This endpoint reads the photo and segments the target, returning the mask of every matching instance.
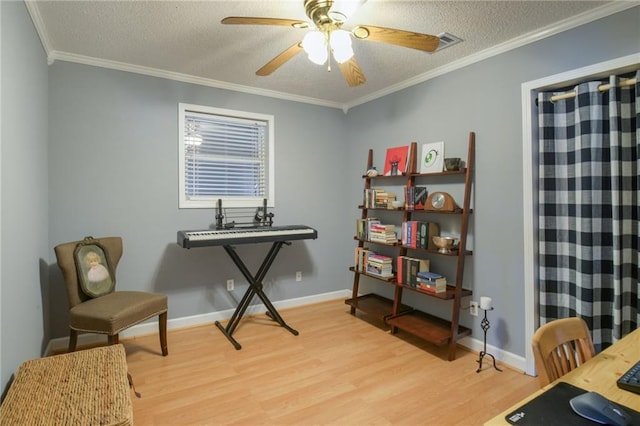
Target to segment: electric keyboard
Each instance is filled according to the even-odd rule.
[[[310,227],[302,225],[289,225],[287,226],[274,226],[243,228],[235,228],[216,230],[210,230],[178,231],[177,238],[177,242],[181,247],[189,249],[190,248],[216,246],[221,246],[235,244],[243,244],[311,239],[317,239],[317,231]]]
[[[617,380],[617,386],[622,389],[636,393],[640,394],[640,359],[624,374]]]

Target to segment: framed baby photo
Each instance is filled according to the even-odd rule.
[[[115,279],[108,254],[104,248],[97,240],[90,238],[87,238],[77,245],[74,251],[74,257],[78,278],[82,291],[88,296],[93,298],[102,296],[112,292],[115,287]]]

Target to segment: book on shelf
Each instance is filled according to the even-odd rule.
[[[389,256],[373,253],[371,253],[367,260],[369,262],[392,265],[393,258]]]
[[[372,223],[370,229],[373,231],[385,232],[390,231],[395,231],[395,224],[394,224]]]
[[[371,218],[359,219],[356,220],[356,237],[360,240],[364,241],[368,240],[372,225],[375,224],[380,223],[379,219],[372,217]]]
[[[422,222],[418,222],[418,231],[417,244],[419,248],[435,250],[437,249],[433,241],[433,237],[440,235],[440,229],[438,223],[420,221]]]
[[[407,161],[409,150],[409,145],[405,146],[401,146],[389,148],[387,149],[386,154],[383,172],[384,177],[385,176],[404,175],[407,171]]]
[[[405,186],[404,189],[404,193],[405,201],[404,208],[407,210],[413,210],[414,208],[414,187],[412,186]]]
[[[445,292],[447,287],[447,281],[445,277],[440,274],[434,272],[426,271],[422,271],[417,274],[416,286],[422,290],[424,290],[428,292],[437,293]]]
[[[418,210],[424,210],[424,209],[428,195],[428,191],[426,186],[417,186],[413,188],[413,209]]]
[[[370,227],[368,237],[369,241],[387,244],[396,244],[398,240],[397,235],[395,231],[395,225],[391,224],[373,223]]]
[[[425,174],[428,173],[437,173],[443,171],[444,161],[444,141],[438,141],[440,142],[426,143],[422,145],[421,154],[419,158],[419,173]]]
[[[397,196],[395,192],[390,192],[383,189],[365,189],[364,192],[364,204],[363,204],[365,208],[381,208],[385,209],[392,208],[392,202],[396,200]]]
[[[373,262],[369,260],[366,265],[366,273],[369,274],[378,276],[386,278],[390,278],[393,277],[392,265],[391,263],[387,264],[377,263],[379,262]]]
[[[436,248],[433,242],[433,236],[439,235],[439,226],[437,223],[422,221],[407,221],[402,224],[401,239],[403,245],[409,248],[413,248],[430,249],[435,250]]]
[[[405,232],[405,237],[403,243],[406,247],[415,248],[417,247],[416,243],[417,239],[417,232],[418,228],[417,225],[417,221],[407,221],[403,223],[403,229]]]
[[[355,264],[355,268],[357,271],[364,272],[366,268],[368,257],[374,252],[370,250],[362,247],[356,247],[355,252],[355,256],[354,260]]]
[[[446,280],[443,282],[439,282],[435,284],[431,283],[424,283],[419,281],[416,286],[416,288],[429,293],[434,293],[434,294],[447,292],[446,291],[447,289]]]
[[[430,263],[429,259],[416,258],[408,256],[398,256],[397,262],[397,280],[400,284],[415,287],[417,283],[417,276],[420,271],[428,271],[430,267]]]
[[[369,237],[368,241],[376,243],[379,243],[392,245],[397,243],[397,238],[395,233],[391,234],[385,234],[379,235],[375,233],[372,233]]]
[[[418,277],[423,280],[426,281],[434,281],[438,279],[445,278],[441,274],[427,270],[423,271],[418,272]]]
[[[446,292],[447,286],[447,282],[446,278],[438,274],[438,278],[424,278],[424,274],[418,273],[416,281],[416,287],[424,291],[432,293],[439,293]]]

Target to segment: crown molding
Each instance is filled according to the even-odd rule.
[[[169,71],[58,51],[53,49],[37,7],[33,0],[24,0],[46,54],[49,66],[57,60],[77,63],[173,80],[193,84],[240,92],[255,95],[340,109],[346,114],[351,108],[388,95],[486,59],[543,39],[596,20],[640,5],[639,1],[614,1],[599,7],[497,45],[386,88],[350,102],[342,103],[309,97],[294,95],[288,93],[263,89],[241,85]]]
[[[540,29],[518,37],[437,68],[430,71],[361,98],[343,106],[343,110],[347,111],[351,108],[407,88],[453,71],[529,44],[605,17],[640,5],[639,1],[615,1]]]
[[[52,62],[49,61],[49,53],[52,49],[51,46],[51,42],[47,32],[45,28],[44,23],[37,7],[35,1],[28,0],[24,0],[25,5],[33,23],[42,45],[44,49],[48,59],[48,63],[50,66]]]
[[[50,65],[57,60],[128,72],[205,86],[268,97],[335,108],[342,108],[343,104],[320,99],[289,94],[287,93],[257,88],[220,81],[181,73],[173,72],[160,69],[135,65],[127,63],[80,55],[56,51],[52,51],[48,56]]]

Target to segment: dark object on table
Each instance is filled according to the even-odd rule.
[[[631,416],[625,412],[623,408],[596,392],[588,392],[570,399],[571,408],[579,415],[588,419],[599,423],[617,426],[627,426],[631,424]]]

